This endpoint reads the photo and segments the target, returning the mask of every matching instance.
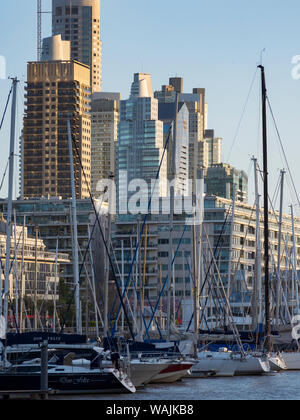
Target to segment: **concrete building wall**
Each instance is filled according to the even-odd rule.
[[[63,41],[60,34],[50,37],[43,39],[42,56],[42,61],[67,61],[71,60],[71,46],[70,41]]]

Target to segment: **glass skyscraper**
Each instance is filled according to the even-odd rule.
[[[166,182],[164,182],[167,178],[167,150],[163,156],[164,150],[164,145],[163,122],[158,120],[158,100],[153,97],[151,75],[137,72],[134,76],[129,99],[121,101],[120,108],[120,119],[117,150],[117,185],[118,209],[121,214],[127,214],[127,206],[131,198],[137,191],[138,180],[144,181],[148,187],[146,192],[150,199],[151,189],[151,181],[156,179],[160,163],[162,162],[155,189],[157,197],[166,195]]]

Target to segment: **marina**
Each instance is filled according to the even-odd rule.
[[[226,379],[222,378],[216,379],[186,379],[179,383],[172,386],[162,385],[158,385],[141,390],[135,395],[125,395],[119,396],[117,400],[124,401],[132,401],[134,405],[138,405],[137,401],[142,401],[149,400],[160,401],[167,400],[184,402],[187,401],[207,401],[220,400],[227,401],[238,400],[242,401],[247,400],[264,400],[268,401],[275,400],[279,401],[283,400],[287,401],[300,399],[300,393],[299,376],[297,372],[285,372],[275,376],[232,378]],[[116,397],[109,395],[97,397],[91,395],[89,399],[113,402]],[[88,398],[81,395],[80,401]],[[54,395],[53,399],[60,399]]]
[[[128,99],[121,99],[121,94],[101,91],[101,53],[99,0],[52,0],[52,36],[42,39],[43,0],[37,0],[37,61],[28,61],[22,131],[19,126],[18,96],[21,83],[18,77],[11,78],[7,97],[0,91],[6,103],[0,125],[1,136],[3,123],[9,120],[9,151],[0,191],[6,182],[7,198],[0,198],[0,400],[91,400],[113,402],[109,415],[124,414],[116,401],[165,401],[240,400],[300,400],[300,216],[300,200],[268,91],[273,75],[272,68],[265,66],[262,51],[247,98],[247,104],[255,84],[259,93],[255,113],[259,113],[256,156],[249,156],[249,171],[239,170],[221,159],[222,141],[207,124],[206,89],[197,87],[187,94],[183,89],[183,77],[170,77],[169,84],[154,92],[151,73],[134,73]],[[275,158],[271,143],[270,125],[274,130],[284,168],[278,170],[275,186],[270,164]],[[152,414],[178,414],[173,406],[161,408],[154,406]],[[16,156],[19,160],[19,191],[16,187]],[[138,408],[131,415],[137,417],[142,414]],[[18,135],[20,155],[15,153]],[[248,194],[250,181],[254,192]]]
[[[235,316],[232,300],[234,274],[232,257],[234,224],[233,220],[236,210],[234,191],[231,209],[231,234],[229,244],[229,263],[227,277],[222,276],[217,254],[223,238],[224,223],[212,251],[211,244],[207,249],[210,262],[206,269],[203,250],[204,212],[203,177],[200,196],[195,197],[192,215],[186,223],[174,253],[175,195],[171,193],[171,212],[168,218],[168,239],[169,249],[168,272],[155,303],[151,303],[146,287],[147,259],[148,221],[152,195],[148,203],[148,212],[138,221],[135,247],[125,283],[124,261],[122,261],[122,283],[118,281],[116,272],[120,267],[116,264],[111,229],[112,220],[109,213],[105,231],[95,201],[89,190],[95,221],[80,265],[78,256],[83,254],[78,245],[77,202],[74,172],[74,159],[81,163],[79,154],[74,156],[71,118],[66,119],[70,168],[71,190],[73,288],[61,320],[57,315],[57,277],[54,285],[55,291],[51,333],[42,317],[42,305],[38,301],[37,228],[35,243],[35,269],[32,324],[27,312],[27,321],[31,328],[31,332],[23,332],[23,314],[26,310],[23,291],[19,296],[16,227],[16,218],[12,229],[12,207],[13,161],[10,162],[7,220],[3,219],[6,235],[6,249],[0,338],[1,346],[0,390],[4,399],[22,397],[47,399],[53,396],[111,395],[136,394],[149,388],[150,396],[153,385],[165,384],[172,393],[171,386],[181,381],[188,388],[193,380],[200,386],[199,379],[206,379],[276,376],[285,371],[300,370],[299,341],[295,336],[292,317],[300,310],[297,264],[296,259],[290,288],[288,276],[284,288],[280,276],[280,251],[275,282],[271,277],[270,267],[268,171],[267,124],[267,93],[264,67],[260,64],[262,96],[263,180],[264,205],[263,210],[264,264],[261,263],[261,239],[257,236],[254,279],[251,303],[251,328],[245,324],[242,329]],[[87,255],[93,265],[91,245],[96,225],[103,249],[103,290],[104,306],[100,309],[97,302],[95,268],[92,264],[90,290],[94,308],[96,335],[88,338],[82,334],[82,284],[81,275]],[[179,329],[177,325],[175,282],[176,259],[182,244],[188,221],[192,235],[190,277],[192,302],[188,327]],[[12,80],[11,157],[14,149],[17,79]],[[65,328],[70,322],[71,307],[73,307],[73,334],[65,334]],[[281,247],[282,206],[279,215],[279,252]],[[89,332],[88,299],[87,294],[85,328]],[[58,243],[57,239],[55,261],[55,277],[58,272]],[[129,301],[129,283],[134,279],[135,284]],[[144,236],[144,259],[142,270],[141,247]],[[10,292],[15,293],[13,317]],[[163,151],[167,150],[171,135],[170,129]],[[172,166],[175,172],[175,147],[172,151]],[[281,204],[283,195],[283,172],[281,172]],[[15,285],[12,289],[10,279],[12,267]],[[19,235],[25,240],[25,222]],[[260,213],[258,196],[256,192],[256,212]],[[114,303],[109,296],[110,289],[115,291]],[[258,172],[257,161],[253,159],[256,177]],[[256,231],[260,230],[259,215],[256,221]],[[293,237],[293,257],[296,251],[295,238]],[[143,81],[137,81],[139,90],[143,88]],[[176,107],[179,107],[179,97],[176,93]],[[175,118],[174,129],[176,133],[178,122]],[[200,222],[195,216],[200,209]],[[294,219],[292,213],[292,225],[294,234]],[[22,250],[22,268],[25,260]],[[181,302],[183,315],[185,302]],[[156,172],[159,177],[161,164]],[[161,302],[164,294],[166,305]],[[176,134],[172,141],[176,146]],[[160,340],[154,338],[159,332]],[[167,312],[163,317],[164,306]],[[207,329],[201,331],[203,324]]]

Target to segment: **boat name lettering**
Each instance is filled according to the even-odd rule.
[[[90,383],[90,381],[87,377],[81,376],[83,377],[75,378],[61,377],[59,380],[60,383],[65,384],[86,384]]]

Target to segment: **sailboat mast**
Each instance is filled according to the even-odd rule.
[[[293,261],[292,265],[293,269],[294,291],[295,292],[293,298],[292,296],[293,301],[295,298],[296,304],[296,315],[299,315],[299,291],[298,286],[297,265],[296,245],[295,238],[295,229],[294,216],[294,212],[293,205],[291,205],[291,212],[292,228],[293,242],[292,261]]]
[[[17,87],[18,81],[15,77],[12,82],[13,88],[13,92],[11,114],[10,146],[9,163],[9,174],[8,197],[7,217],[6,234],[6,253],[5,272],[4,295],[4,303],[3,312],[6,324],[7,326],[8,318],[8,311],[9,289],[10,262],[11,246],[12,224],[12,211],[13,189],[14,170],[15,148],[16,115],[16,109]]]
[[[263,146],[263,174],[264,196],[264,255],[265,265],[264,269],[265,277],[265,329],[267,349],[270,353],[272,344],[271,343],[271,332],[270,309],[270,296],[269,273],[269,224],[268,193],[268,156],[267,133],[267,117],[266,113],[267,93],[265,77],[265,72],[264,67],[260,64],[261,74],[262,98],[262,124]]]
[[[253,323],[253,329],[256,330],[262,323],[262,295],[261,260],[261,246],[260,223],[260,198],[258,188],[258,178],[257,174],[258,168],[257,163],[257,159],[253,157],[252,159],[254,164],[255,191],[256,223],[256,259],[255,266],[256,264],[255,273],[255,284],[254,307],[253,312],[254,316]]]
[[[174,201],[175,197],[176,173],[176,151],[177,133],[178,111],[179,99],[179,95],[180,94],[176,93],[175,108],[175,119],[173,125],[173,132],[172,143],[170,143],[172,153],[171,156],[171,172],[170,176],[171,180],[170,197],[170,209],[169,232],[169,256],[168,273],[167,296],[167,340],[170,341],[171,331],[171,290],[172,268],[173,242],[173,232],[174,224],[173,226],[174,218]],[[171,185],[173,181],[173,186]]]
[[[57,332],[56,331],[56,323],[57,301],[56,303],[57,295],[57,290],[58,264],[58,251],[59,243],[59,239],[57,236],[56,247],[55,266],[55,275],[54,290],[53,309],[53,333]]]
[[[283,209],[283,201],[284,185],[284,181],[285,171],[281,169],[280,196],[280,209],[279,220],[278,243],[278,252],[277,269],[277,273],[276,296],[276,324],[279,328],[280,318],[281,295],[281,243],[282,231]]]
[[[76,330],[77,334],[81,334],[81,324],[80,293],[79,265],[78,246],[77,218],[76,197],[75,182],[74,175],[74,171],[73,150],[72,141],[71,124],[70,119],[67,120],[68,138],[69,151],[70,167],[71,185],[72,195],[72,205],[73,239],[73,263],[74,281],[76,289],[75,291],[76,313]]]
[[[231,217],[230,234],[229,254],[228,271],[227,293],[227,297],[229,301],[230,299],[231,292],[232,272],[232,262],[234,254],[233,251],[233,239],[234,225],[235,215],[236,193],[236,186],[233,182],[232,201],[232,213]],[[228,317],[228,307],[226,310],[226,316],[225,325],[227,328],[229,322]]]

